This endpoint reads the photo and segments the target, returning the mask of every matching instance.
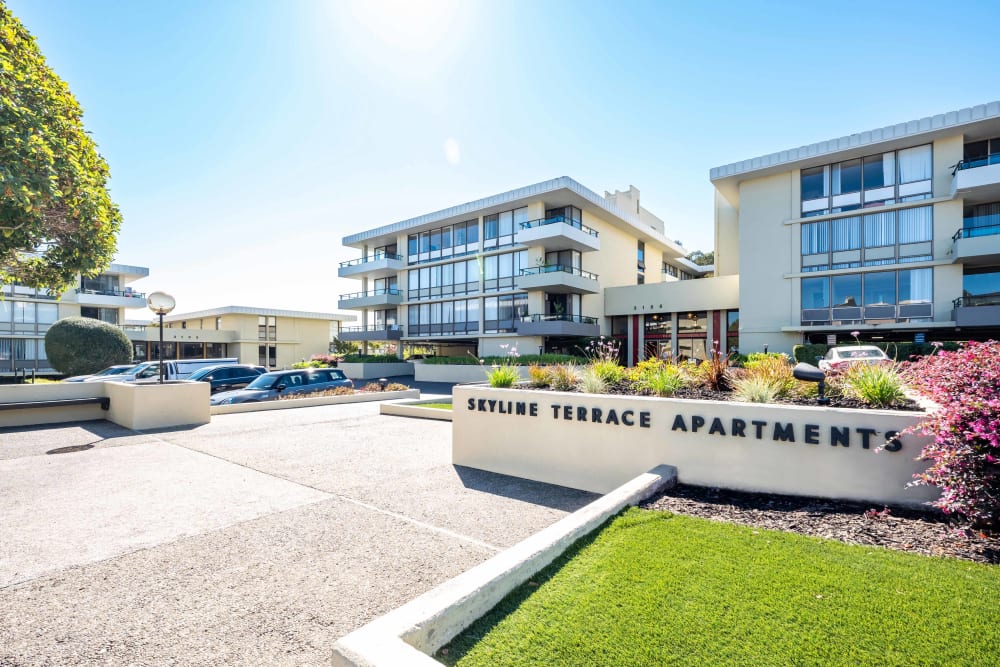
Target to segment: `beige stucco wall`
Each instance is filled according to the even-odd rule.
[[[714,193],[715,215],[715,275],[738,275],[740,270],[739,243],[739,234],[740,230],[738,209],[717,191]]]
[[[922,419],[922,414],[751,404],[495,389],[479,386],[456,386],[453,391],[453,463],[539,481],[604,493],[660,463],[677,466],[679,482],[696,485],[917,506],[936,496],[934,488],[905,486],[924,464],[914,460],[926,440],[912,435],[902,436],[900,451],[877,451],[889,431],[900,431]],[[849,446],[831,444],[831,427],[850,428]],[[593,422],[594,409],[599,409],[605,423],[614,409],[619,425]],[[776,424],[790,428],[794,442],[775,438]],[[733,420],[743,421],[745,437],[733,435]],[[868,448],[863,448],[863,435],[855,429],[871,429]],[[723,432],[710,433],[716,417]],[[694,433],[694,417],[705,421]],[[524,414],[517,414],[517,402],[524,403]],[[762,422],[759,438],[753,421]],[[678,417],[688,430],[677,429]],[[627,409],[633,425],[625,425]]]
[[[0,403],[14,403],[102,397],[106,395],[102,386],[107,383],[56,383],[46,384],[0,385]],[[98,405],[67,407],[0,411],[0,427],[6,427],[106,419],[107,413]]]
[[[740,275],[728,275],[702,279],[666,282],[627,287],[604,289],[604,311],[606,316],[637,315],[648,313],[736,309],[739,304]]]
[[[162,384],[102,382],[107,396],[112,400],[107,415],[109,420],[131,429],[142,430],[184,425],[195,425],[208,423],[211,419],[209,402],[210,384],[202,382],[176,381]]]

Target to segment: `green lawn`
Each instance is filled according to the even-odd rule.
[[[1000,665],[1000,567],[857,546],[808,537],[632,508],[577,545],[467,630],[436,657],[450,665],[497,667],[508,665],[640,666],[686,665]]]
[[[452,410],[454,406],[450,403],[420,403],[417,407],[431,408],[438,409]]]

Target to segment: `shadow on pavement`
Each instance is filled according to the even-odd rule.
[[[572,512],[601,497],[597,494],[579,490],[481,470],[464,466],[453,466],[463,485],[467,488],[568,512]]]

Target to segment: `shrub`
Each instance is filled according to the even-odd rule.
[[[794,345],[792,356],[796,363],[807,363],[813,365],[817,365],[817,357],[823,358],[830,346],[823,344],[805,344],[803,345]]]
[[[763,380],[775,390],[775,398],[782,398],[796,392],[798,381],[794,378],[792,368],[787,355],[780,353],[756,353],[748,356],[744,366],[744,379],[756,379]]]
[[[588,367],[605,385],[618,383],[626,378],[626,369],[621,366],[619,360],[619,343],[613,339],[607,339],[603,336],[588,344],[585,350],[588,361]]]
[[[132,344],[122,330],[114,325],[91,318],[71,317],[56,321],[45,334],[45,347],[48,360],[57,371],[66,375],[79,375],[95,373],[109,366],[129,363],[132,359]]]
[[[630,376],[632,383],[638,390],[650,393],[662,397],[672,396],[687,384],[687,378],[679,366],[656,359],[650,359],[639,363],[633,370]]]
[[[550,383],[550,373],[548,369],[544,368],[537,364],[532,364],[528,366],[529,382],[532,387],[547,387]]]
[[[478,357],[470,354],[465,356],[450,356],[428,357],[422,362],[426,365],[474,365],[479,364],[481,358],[488,366],[503,361],[505,357],[491,356]],[[544,365],[550,365],[570,363],[577,364],[587,363],[587,359],[583,357],[547,353],[542,355],[535,354],[531,355],[518,355],[519,363],[524,364],[534,363]]]
[[[407,385],[400,383],[389,383],[386,388],[386,391],[404,391],[410,389]]]
[[[560,391],[574,391],[579,383],[579,373],[576,366],[569,364],[561,364],[551,368],[550,373],[550,385],[553,390]]]
[[[507,388],[512,386],[519,381],[520,377],[518,369],[519,355],[515,346],[509,346],[504,344],[499,347],[505,351],[505,356],[500,361],[494,362],[486,372],[486,375],[490,386],[497,388]],[[485,359],[480,359],[478,363],[486,370],[486,364]]]
[[[748,375],[732,381],[734,396],[741,401],[757,403],[772,403],[778,398],[783,385],[781,381],[762,375]]]
[[[582,372],[580,378],[580,386],[581,390],[587,393],[598,394],[606,393],[608,388],[608,384],[597,369],[593,367],[587,367]]]
[[[916,475],[915,483],[936,486],[941,490],[941,496],[933,504],[944,512],[958,515],[978,526],[1000,527],[1000,342],[990,341],[984,343],[969,343],[955,352],[944,351],[914,361],[904,373],[911,386],[940,405],[939,409],[929,414],[916,430],[934,437],[934,441],[924,447],[920,459],[932,462],[924,473]]]
[[[856,398],[871,406],[883,408],[889,407],[902,401],[904,397],[903,380],[896,365],[889,363],[879,364],[852,364],[842,372],[832,376],[833,384],[839,385],[844,395]]]
[[[395,355],[372,355],[348,354],[342,359],[346,363],[397,363],[403,361]]]
[[[697,365],[693,376],[707,388],[716,391],[727,391],[730,387],[731,376],[729,364],[730,355],[721,353],[716,347],[710,354],[710,358]]]

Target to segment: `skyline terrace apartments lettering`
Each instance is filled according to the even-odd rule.
[[[883,449],[888,452],[898,452],[903,448],[898,431],[888,430],[880,442],[878,430],[865,427],[831,426],[824,428],[817,424],[744,418],[708,418],[695,414],[686,415],[678,411],[665,429],[667,434],[674,433],[705,434],[722,438],[747,439],[780,443],[797,443],[849,448],[854,444],[862,449]],[[651,412],[629,408],[620,410],[553,402],[542,408],[538,402],[495,399],[468,398],[466,410],[503,415],[575,422],[617,427],[654,428]]]

